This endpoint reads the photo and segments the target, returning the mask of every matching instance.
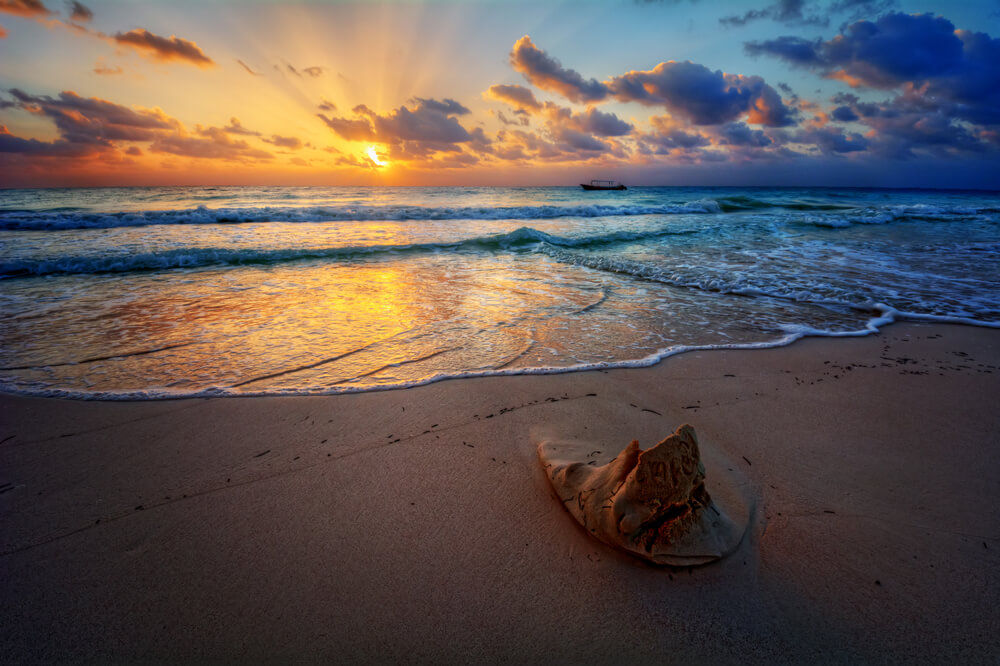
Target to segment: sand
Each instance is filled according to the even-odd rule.
[[[780,350],[690,352],[648,369],[450,381],[407,390],[344,396],[105,403],[0,396],[0,573],[4,586],[0,625],[0,652],[4,661],[160,660],[526,662],[530,663],[894,661],[996,662],[1000,656],[1000,332],[981,328],[907,324],[865,338],[804,340]],[[555,497],[537,459],[536,444],[546,433],[649,447],[685,422],[738,466],[758,498],[750,530],[736,554],[694,569],[655,568],[589,537]]]

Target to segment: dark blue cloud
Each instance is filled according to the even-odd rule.
[[[688,150],[709,145],[711,140],[699,132],[687,132],[675,127],[663,126],[665,127],[656,127],[657,131],[643,136],[644,143],[653,145],[658,149],[654,152],[663,154],[673,149],[681,149]]]
[[[845,134],[839,127],[827,126],[805,129],[795,134],[791,139],[799,143],[815,145],[823,154],[842,154],[865,151],[869,149],[869,139],[858,133]]]
[[[857,121],[873,129],[874,134],[870,142],[872,150],[884,156],[903,159],[915,157],[919,153],[929,153],[942,156],[984,152],[990,148],[977,131],[963,124],[954,122],[954,117],[944,109],[914,91],[887,101],[878,103],[861,102],[855,95],[838,95],[833,100],[844,104],[844,108],[858,116]]]
[[[84,157],[92,154],[100,148],[92,144],[75,143],[60,139],[50,142],[45,142],[34,139],[27,139],[11,134],[5,126],[0,125],[0,153],[15,154],[44,157]]]
[[[831,113],[831,117],[837,121],[846,122],[858,121],[859,117],[849,106],[837,106]]]
[[[740,14],[726,16],[719,19],[720,23],[728,27],[743,26],[750,22],[767,19],[788,25],[809,26],[828,26],[832,17],[839,16],[851,21],[878,15],[896,6],[896,0],[835,0],[825,7],[821,7],[819,2],[807,2],[807,0],[779,0],[760,9],[752,9]]]
[[[785,36],[761,42],[747,42],[745,49],[750,55],[772,55],[795,65],[819,69],[867,87],[893,88],[907,82],[919,82],[965,76],[975,73],[996,77],[1000,44],[985,34],[956,30],[954,25],[945,18],[928,14],[914,15],[894,13],[880,17],[876,22],[861,21],[848,25],[845,32],[828,41],[811,41],[792,36]]]
[[[779,94],[760,77],[724,73],[693,62],[662,62],[649,71],[631,71],[603,82],[593,79],[587,80],[574,70],[565,68],[524,36],[515,44],[511,53],[511,64],[537,87],[559,93],[571,101],[591,103],[603,101],[611,97],[624,102],[636,102],[652,106],[662,106],[687,118],[691,123],[699,125],[714,125],[733,121],[745,116],[749,122],[774,127],[790,126],[796,123],[796,112],[784,104]],[[525,88],[508,86],[493,86],[488,92],[489,96],[506,101],[525,111],[537,111],[545,107]]]
[[[784,105],[779,94],[760,77],[728,74],[695,63],[670,61],[658,65],[651,71],[632,71],[612,79],[607,84],[610,91],[620,101],[634,101],[648,105],[661,105],[683,116],[696,125],[714,125],[733,121],[746,114],[750,122],[775,127],[795,124],[795,112]]]
[[[964,58],[960,65],[937,80],[929,82],[927,94],[943,97],[954,102],[956,115],[970,122],[981,124],[1000,124],[1000,39],[991,38],[988,34],[959,31],[958,35],[962,40]]]
[[[726,145],[758,147],[762,148],[770,145],[774,142],[761,130],[754,130],[750,128],[744,123],[731,123],[721,126],[718,130],[718,134],[721,143]]]
[[[961,67],[964,58],[962,42],[955,33],[955,26],[947,19],[926,14],[913,16],[895,12],[882,17],[875,22],[860,21],[850,25],[844,34],[822,45],[822,59],[835,67],[841,67],[846,74],[873,87],[894,87],[906,81],[915,81],[938,77]]]
[[[811,42],[795,37],[782,37],[772,40],[748,43],[745,50],[754,55],[772,55],[790,63],[819,71],[828,77],[843,80],[854,88],[908,89],[923,97],[940,112],[977,124],[1000,124],[1000,40],[983,33],[959,30],[945,18],[928,14],[914,15],[890,13],[873,22],[861,21],[852,24],[831,40]]]
[[[93,17],[93,13],[89,8],[74,0],[69,0],[66,4],[72,21],[80,23],[81,22],[89,22]]]
[[[769,55],[781,58],[793,64],[802,66],[819,65],[823,64],[819,52],[821,45],[821,40],[808,40],[793,36],[783,36],[763,42],[746,42],[743,49],[750,56]]]
[[[763,19],[770,19],[780,22],[793,25],[816,25],[827,26],[830,20],[824,15],[812,14],[806,14],[805,0],[778,0],[772,4],[761,9],[752,9],[741,15],[732,15],[720,18],[718,22],[728,26],[742,26],[750,22]]]
[[[889,10],[897,5],[896,0],[836,0],[830,4],[827,10],[830,14],[846,14],[847,21],[855,21],[867,17],[876,16]]]

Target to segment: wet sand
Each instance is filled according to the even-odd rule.
[[[907,324],[862,339],[808,339],[778,350],[691,352],[647,369],[449,381],[408,390],[331,397],[215,399],[127,403],[103,403],[0,396],[0,562],[4,591],[0,622],[0,647],[5,661],[158,660],[304,660],[493,662],[752,661],[998,661],[1000,609],[1000,332],[981,328]],[[588,537],[556,498],[536,458],[536,441],[552,432],[622,449],[633,437],[649,447],[686,422],[748,478],[758,501],[750,532],[734,556],[695,569],[655,568]]]

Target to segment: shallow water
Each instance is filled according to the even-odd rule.
[[[402,386],[455,376],[643,365],[688,348],[784,345],[803,334],[861,334],[897,319],[928,319],[1000,326],[1000,194],[970,192],[739,188],[636,188],[623,192],[584,192],[578,188],[165,188],[0,190],[0,388],[29,394],[144,398],[207,394],[331,393]]]

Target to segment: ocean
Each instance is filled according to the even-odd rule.
[[[848,336],[869,334],[896,321],[939,321],[1000,328],[1000,192],[853,189],[638,187],[621,192],[585,192],[578,187],[511,188],[483,187],[413,188],[155,187],[0,191],[0,390],[19,394],[104,399],[145,399],[227,395],[326,394],[396,388],[456,377],[647,366],[690,349],[780,347],[808,335]]]

